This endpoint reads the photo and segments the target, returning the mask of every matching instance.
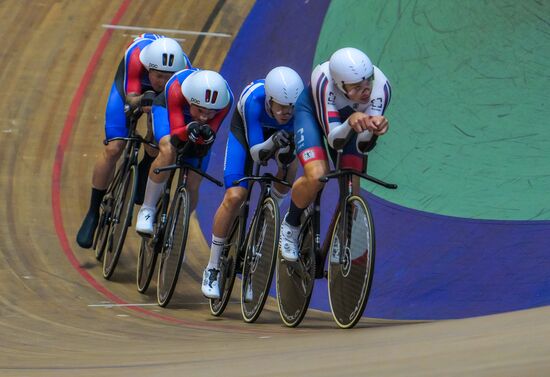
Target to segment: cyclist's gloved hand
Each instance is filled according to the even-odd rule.
[[[203,142],[205,145],[209,145],[213,143],[215,139],[215,134],[211,127],[207,124],[203,124],[200,129],[200,135],[202,136]]]
[[[171,135],[170,139],[170,143],[177,149],[181,148],[184,144],[184,142],[176,135]]]
[[[194,143],[197,143],[201,135],[201,126],[198,122],[194,121],[191,121],[187,126],[187,135],[189,140]]]
[[[124,111],[126,116],[130,118],[134,117],[137,118],[142,114],[140,106],[132,106],[131,104],[127,103],[124,106]]]
[[[296,156],[294,150],[291,146],[287,146],[287,147],[279,149],[276,154],[277,161],[278,161],[280,165],[284,166],[286,165],[290,165],[294,160]]]
[[[289,146],[291,142],[291,138],[289,134],[284,130],[280,130],[271,136],[271,138],[274,144],[278,149],[283,148]]]
[[[154,91],[153,91],[150,90],[143,93],[140,102],[140,107],[148,107],[152,106],[154,100],[157,95]]]

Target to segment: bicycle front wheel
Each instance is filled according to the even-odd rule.
[[[237,216],[232,226],[225,246],[220,258],[220,291],[221,295],[219,299],[209,299],[211,314],[215,316],[220,316],[224,311],[230,299],[237,271],[237,268],[241,258],[239,248],[242,242],[241,238],[244,232],[245,222],[243,216]]]
[[[249,237],[244,260],[241,290],[241,310],[244,321],[248,323],[254,322],[259,317],[268,296],[271,285],[277,253],[280,226],[279,215],[279,208],[275,202],[271,197],[267,197],[263,202],[260,210],[255,218],[251,227],[251,234]]]
[[[314,284],[316,266],[314,233],[311,216],[309,216],[302,225],[299,239],[300,253],[298,261],[294,262],[287,261],[279,254],[277,257],[277,271],[276,275],[277,293],[277,300],[280,316],[284,324],[289,327],[295,327],[299,325],[307,312]]]
[[[103,260],[103,275],[106,279],[110,279],[116,267],[126,238],[127,230],[130,225],[133,213],[134,201],[137,185],[137,167],[133,164],[114,191],[115,193],[111,215],[111,225],[108,238],[107,245]]]
[[[331,239],[330,250],[330,257],[328,265],[328,278],[329,300],[333,317],[340,328],[350,328],[356,325],[363,313],[367,302],[372,282],[374,271],[375,248],[374,225],[370,209],[364,199],[358,196],[352,196],[347,199],[346,208],[347,217],[345,229],[342,229],[341,213],[338,215]]]
[[[158,272],[157,289],[157,300],[159,305],[163,307],[167,306],[174,292],[182,265],[183,261],[189,225],[190,210],[189,212],[190,202],[188,191],[184,188],[179,189],[174,198],[169,212],[167,226],[165,231]]]

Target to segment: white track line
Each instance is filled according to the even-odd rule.
[[[110,29],[127,30],[147,31],[152,32],[166,33],[177,34],[194,35],[198,35],[214,37],[220,37],[229,38],[233,35],[225,33],[207,32],[201,32],[184,30],[172,29],[152,28],[131,26],[119,25],[103,24],[102,27]]]
[[[128,34],[124,33],[123,36],[127,36],[132,38],[136,38],[140,35],[138,34]],[[186,39],[184,38],[171,38],[173,39],[180,42],[186,42]]]
[[[130,307],[149,306],[156,306],[159,304],[153,303],[148,303],[128,304],[117,304],[103,303],[101,304],[89,304],[88,307]]]

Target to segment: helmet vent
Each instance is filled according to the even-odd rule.
[[[174,55],[172,54],[163,53],[162,56],[162,65],[165,66],[172,66],[174,62]]]

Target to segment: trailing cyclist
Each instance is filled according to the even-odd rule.
[[[206,70],[199,70],[194,68],[181,70],[171,78],[166,85],[164,92],[155,99],[152,110],[154,136],[159,145],[159,154],[153,162],[149,174],[143,204],[138,214],[136,226],[136,231],[142,235],[148,236],[153,234],[157,203],[163,192],[170,173],[166,172],[155,174],[154,169],[172,164],[176,161],[177,150],[187,143],[192,143],[185,153],[185,162],[198,168],[198,162],[202,159],[200,170],[205,172],[209,162],[211,144],[215,139],[215,135],[231,107],[233,102],[233,95],[225,79],[217,72]],[[198,199],[198,190],[202,176],[190,171],[187,184],[191,203],[191,211],[195,209]]]
[[[294,126],[296,150],[305,174],[293,183],[290,208],[282,223],[279,245],[283,258],[289,261],[296,261],[298,257],[298,242],[300,219],[303,212],[314,200],[324,185],[318,180],[329,171],[327,154],[323,139],[327,140],[329,149],[336,150],[343,149],[342,163],[344,168],[353,168],[363,171],[363,154],[373,148],[377,137],[387,133],[389,123],[384,115],[391,98],[391,88],[388,80],[382,71],[373,65],[366,54],[356,48],[343,48],[336,51],[327,62],[317,66],[312,73],[310,89],[304,91],[297,102]],[[358,180],[354,183],[358,188]]]
[[[245,87],[240,96],[232,121],[226,149],[224,168],[224,181],[226,189],[223,201],[215,214],[213,228],[210,259],[203,275],[202,292],[206,297],[216,299],[220,297],[219,279],[220,277],[219,260],[224,247],[229,229],[241,205],[246,199],[248,191],[248,182],[243,182],[235,187],[232,182],[251,174],[253,162],[261,163],[270,158],[272,152],[276,151],[274,156],[278,166],[277,178],[283,178],[287,174],[286,179],[292,182],[296,174],[297,164],[291,142],[294,127],[293,116],[295,104],[304,87],[301,77],[291,68],[281,66],[272,69],[264,79],[255,80]],[[271,192],[275,199],[281,203],[289,188],[275,182]],[[288,165],[288,173],[282,167]]]
[[[136,112],[142,112],[149,113],[154,97],[163,90],[165,85],[174,72],[191,67],[190,61],[183,51],[179,43],[172,39],[157,34],[142,34],[133,41],[126,51],[118,67],[108,100],[105,117],[105,134],[106,140],[116,137],[126,137],[128,133],[128,128],[130,116],[135,116]],[[100,206],[109,184],[112,179],[116,164],[125,146],[125,141],[115,140],[106,145],[103,152],[99,157],[93,169],[91,198],[89,208],[77,236],[77,243],[84,248],[91,248],[94,234],[98,224]],[[139,177],[146,177],[151,163],[155,159],[146,152],[139,166]],[[139,184],[136,202],[140,200],[139,195],[143,196],[144,184]],[[150,121],[148,121],[148,135],[150,131]]]

